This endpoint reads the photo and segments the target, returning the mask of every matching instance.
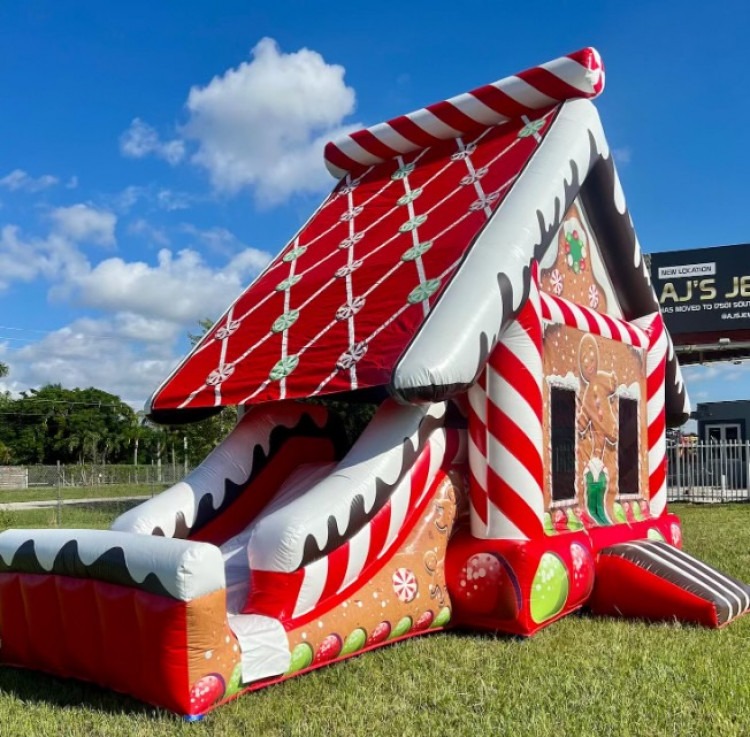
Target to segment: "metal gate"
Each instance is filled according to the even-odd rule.
[[[694,442],[695,438],[688,436],[668,441],[667,450],[668,473],[667,478],[668,501],[717,502],[750,501],[750,490],[748,484],[750,480],[750,442],[724,441]]]

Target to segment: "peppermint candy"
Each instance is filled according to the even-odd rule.
[[[476,144],[470,143],[462,150],[455,153],[451,155],[451,161],[463,161],[475,152],[476,148]]]
[[[600,299],[599,292],[598,288],[594,285],[590,285],[588,291],[588,302],[590,307],[594,309],[599,306]]]
[[[224,326],[223,326],[217,330],[214,336],[215,340],[223,340],[231,336],[238,329],[240,325],[240,321],[235,320],[231,320]]]
[[[479,197],[479,198],[470,205],[469,210],[475,212],[487,208],[500,197],[499,192],[495,191]]]
[[[349,303],[347,303],[338,308],[335,316],[337,321],[341,321],[349,319],[358,313],[365,305],[365,297],[360,296],[355,298]]]
[[[362,265],[363,261],[361,259],[352,262],[352,263],[339,268],[335,273],[335,278],[344,278],[350,275]]]
[[[460,182],[461,186],[466,186],[473,185],[486,175],[488,171],[488,167],[481,167],[472,173],[462,178]]]
[[[339,219],[342,222],[348,222],[361,213],[364,207],[360,205],[349,209],[342,214]]]
[[[336,364],[336,368],[343,371],[348,370],[362,359],[367,352],[368,348],[367,342],[363,341],[351,345],[347,351],[341,354]]]
[[[208,386],[216,386],[227,380],[235,372],[235,365],[230,362],[219,367],[211,372],[206,379],[205,382]]]
[[[418,591],[418,582],[415,575],[410,569],[404,568],[399,568],[393,573],[392,580],[393,589],[400,602],[408,603],[414,600]]]
[[[554,269],[550,276],[550,282],[553,293],[558,296],[562,294],[564,286],[564,277],[558,269]]]
[[[361,241],[364,236],[364,232],[359,232],[351,235],[341,241],[338,246],[339,249],[344,250],[351,248],[359,242]]]

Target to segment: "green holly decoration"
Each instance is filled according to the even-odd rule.
[[[273,333],[278,333],[288,329],[296,322],[299,317],[299,310],[294,309],[284,313],[277,318],[272,325],[271,329]]]
[[[411,203],[419,197],[422,193],[422,188],[417,188],[408,192],[398,199],[397,204],[401,206],[407,205]]]
[[[433,245],[433,241],[424,241],[413,246],[402,254],[401,260],[405,262],[413,261],[425,254]]]
[[[269,379],[273,381],[278,381],[290,375],[296,368],[299,363],[299,357],[296,355],[291,355],[279,360],[272,369],[269,375]]]
[[[297,259],[301,256],[306,252],[307,248],[306,246],[300,246],[290,250],[282,257],[282,261],[288,263],[293,261]]]
[[[296,284],[302,279],[302,275],[293,275],[277,284],[274,290],[281,292],[286,291]]]
[[[577,230],[565,234],[566,245],[565,248],[567,254],[566,259],[568,266],[577,274],[585,269],[587,251],[584,243]]]
[[[540,131],[544,124],[544,120],[537,120],[535,121],[531,121],[528,123],[518,132],[517,137],[520,138],[524,138],[532,136]]]
[[[440,278],[434,278],[421,283],[411,291],[407,298],[408,302],[413,305],[424,301],[427,299],[439,289],[441,282]]]
[[[391,175],[391,180],[396,181],[401,180],[408,176],[416,168],[414,163],[408,163],[398,169]]]
[[[399,233],[405,233],[410,232],[417,227],[422,225],[427,219],[427,215],[423,214],[415,217],[407,221],[399,227]]]

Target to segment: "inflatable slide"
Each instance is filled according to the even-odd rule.
[[[604,89],[604,69],[598,53],[589,48],[345,137],[326,146],[326,164],[339,182],[316,212],[155,392],[147,405],[151,421],[169,423],[199,419],[229,404],[241,407],[241,419],[228,437],[182,482],[120,516],[109,530],[10,530],[0,533],[0,662],[94,682],[195,719],[240,694],[409,637],[456,626],[527,636],[584,606],[595,613],[723,627],[750,608],[749,588],[681,551],[681,523],[666,507],[665,427],[685,423],[690,409],[679,366],[660,313],[593,98]],[[378,405],[374,415],[354,441],[346,440],[339,411],[362,402]]]

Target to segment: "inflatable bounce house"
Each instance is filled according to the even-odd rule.
[[[680,521],[666,510],[665,427],[684,423],[690,407],[597,113],[591,101],[604,87],[604,70],[598,53],[590,48],[351,135],[326,147],[326,164],[339,182],[321,206],[149,400],[150,415],[157,423],[199,419],[229,404],[243,409],[232,433],[182,482],[120,516],[109,530],[8,530],[0,535],[0,661],[93,682],[196,718],[234,696],[404,638],[454,626],[526,636],[583,606],[598,614],[723,626],[750,608],[749,588],[681,551]],[[356,439],[348,443],[327,397],[378,405],[373,417]]]

